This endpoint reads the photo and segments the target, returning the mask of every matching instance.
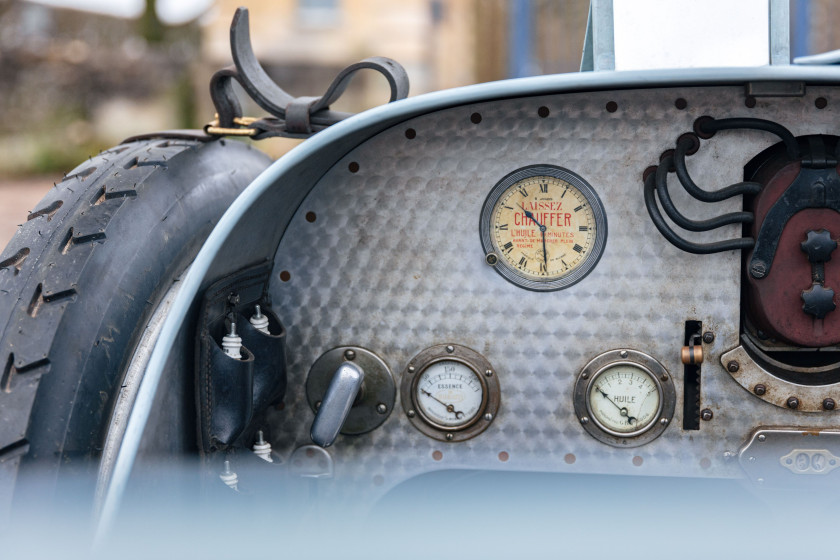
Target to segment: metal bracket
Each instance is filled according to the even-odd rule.
[[[243,118],[241,106],[233,89],[232,81],[236,80],[258,105],[273,116],[268,118],[249,120],[248,125],[253,132],[247,135],[257,139],[275,136],[305,138],[350,116],[350,113],[330,111],[328,107],[342,95],[354,74],[361,69],[371,69],[380,72],[388,81],[390,88],[390,102],[406,98],[409,90],[409,81],[405,69],[396,61],[383,57],[371,57],[349,66],[340,72],[321,97],[293,97],[272,81],[258,61],[251,46],[248,9],[239,7],[234,16],[230,31],[231,48],[234,65],[218,71],[211,79],[210,88],[211,97],[218,115],[218,120],[214,128],[231,129]]]

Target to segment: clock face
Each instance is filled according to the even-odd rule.
[[[487,261],[504,277],[515,284],[531,290],[546,291],[564,288],[582,279],[598,262],[604,247],[606,236],[606,217],[601,202],[594,190],[580,177],[564,169],[550,166],[534,166],[516,171],[498,183],[488,196],[481,218],[481,235]]]

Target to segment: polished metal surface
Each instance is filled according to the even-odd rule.
[[[825,491],[826,478],[836,484],[840,477],[840,473],[834,470],[840,467],[840,429],[805,429],[798,427],[759,427],[751,435],[739,453],[739,462],[751,480],[761,486],[771,488],[795,487],[800,490]]]
[[[310,435],[313,442],[322,447],[328,447],[333,444],[345,422],[364,381],[364,372],[357,364],[346,362],[338,366],[322,400],[316,402],[317,413],[312,424]]]
[[[655,231],[642,200],[642,172],[703,114],[721,118],[746,115],[778,121],[797,134],[833,133],[836,108],[815,109],[815,97],[831,97],[832,88],[811,86],[802,98],[759,99],[753,109],[745,108],[743,86],[572,93],[470,104],[411,119],[380,133],[344,155],[314,187],[293,218],[276,254],[271,294],[289,333],[289,389],[284,410],[271,412],[278,453],[288,452],[307,441],[309,412],[302,385],[308,368],[326,348],[363,342],[398,372],[423,348],[451,341],[480,351],[504,376],[502,403],[497,417],[486,432],[464,444],[442,444],[415,431],[406,415],[392,415],[380,428],[359,437],[340,436],[332,449],[337,475],[369,481],[379,475],[383,489],[415,475],[447,467],[652,475],[739,477],[742,470],[726,456],[739,448],[754,426],[797,423],[826,427],[838,423],[833,414],[812,415],[771,406],[744,391],[720,364],[720,355],[739,345],[740,307],[740,254],[693,256],[672,247]],[[513,170],[536,163],[561,166],[586,177],[603,202],[611,231],[599,265],[582,281],[560,292],[536,293],[512,286],[487,266],[476,232],[481,206],[494,183]],[[674,373],[676,395],[682,395],[681,358],[685,320],[696,320],[715,335],[703,363],[701,405],[714,415],[696,431],[682,431],[682,406],[677,406],[671,426],[657,439],[637,449],[616,448],[593,439],[577,421],[572,400],[575,377],[592,358],[612,349],[627,348],[646,352]],[[703,188],[714,189],[743,180],[743,165],[777,139],[761,132],[735,131],[718,134],[688,160],[689,172]],[[675,204],[695,219],[742,208],[740,199],[724,201],[712,209],[675,190]],[[697,236],[704,242],[741,235],[735,225]],[[687,110],[676,109],[675,99],[686,99]],[[618,105],[614,113],[604,109],[609,101]],[[313,223],[304,218],[308,211],[318,215]],[[550,110],[546,118],[538,116],[540,106]]]

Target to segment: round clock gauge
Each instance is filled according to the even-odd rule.
[[[595,267],[604,250],[607,234],[606,214],[597,193],[584,179],[568,170],[556,166],[538,165],[522,168],[506,176],[493,187],[484,204],[480,219],[480,235],[486,262],[507,280],[523,288],[536,291],[550,291],[565,288],[581,280]]]

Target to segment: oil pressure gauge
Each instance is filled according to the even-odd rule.
[[[577,378],[574,394],[575,411],[581,424],[588,433],[597,439],[610,445],[632,447],[645,444],[658,437],[670,423],[675,409],[676,394],[671,376],[658,361],[644,353],[632,350],[615,350],[600,355],[587,364]]]
[[[507,175],[493,187],[484,204],[480,218],[480,236],[486,262],[507,280],[520,287],[534,291],[551,291],[568,287],[584,278],[597,264],[604,250],[607,234],[606,213],[596,191],[580,176],[566,169],[549,165],[537,165],[522,168]]]
[[[486,358],[467,347],[451,344],[428,348],[411,360],[403,374],[401,385],[401,399],[407,416],[416,428],[430,437],[444,441],[462,441],[475,436],[485,430],[496,416],[500,402],[500,394],[498,376]]]

